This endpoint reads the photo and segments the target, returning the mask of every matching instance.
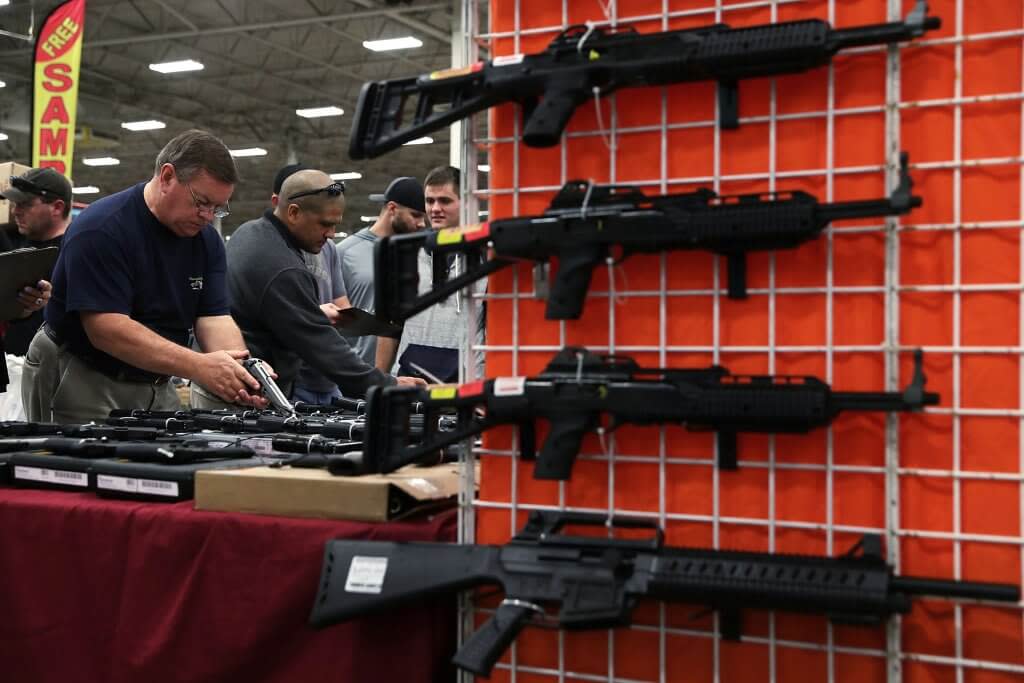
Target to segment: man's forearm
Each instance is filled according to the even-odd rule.
[[[387,337],[378,337],[377,342],[375,360],[375,366],[383,372],[390,373],[395,361],[399,340],[395,338]]]
[[[247,348],[240,330],[230,315],[221,316],[206,316],[198,318],[195,323],[194,330],[196,339],[201,349],[205,352],[209,352],[221,350],[243,350]]]
[[[126,315],[115,313],[86,313],[81,314],[83,326],[90,341],[96,348],[128,364],[154,373],[191,378],[196,367],[198,354],[187,348],[162,337]]]

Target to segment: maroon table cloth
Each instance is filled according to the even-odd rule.
[[[0,680],[18,683],[89,681],[109,683],[294,682],[443,681],[452,676],[448,662],[455,645],[455,603],[449,598],[314,631],[306,622],[315,596],[325,541],[334,538],[394,540],[453,540],[456,521],[454,510],[416,521],[373,524],[195,511],[190,503],[152,504],[100,499],[91,494],[0,488]]]

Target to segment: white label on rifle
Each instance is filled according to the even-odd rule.
[[[88,477],[86,473],[15,465],[14,479],[28,480],[52,484],[86,487],[88,486]]]
[[[97,487],[101,489],[135,493],[138,489],[139,483],[137,479],[117,476],[105,475],[100,474],[97,478]]]
[[[350,566],[345,586],[345,592],[378,594],[382,592],[382,587],[387,568],[388,558],[382,557],[354,556]]]
[[[179,488],[177,483],[173,482],[145,479],[138,479],[138,492],[153,495],[171,497],[175,497],[179,495]]]
[[[517,64],[521,63],[524,58],[524,54],[515,54],[513,55],[501,56],[493,58],[491,64],[496,67]]]
[[[525,388],[526,377],[499,377],[494,380],[493,390],[494,395],[499,397],[508,396],[519,396],[524,394]]]

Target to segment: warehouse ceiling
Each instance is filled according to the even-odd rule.
[[[215,132],[231,149],[262,147],[267,155],[235,160],[244,179],[235,192],[224,228],[227,233],[268,206],[273,177],[282,165],[297,160],[331,173],[359,171],[363,178],[346,182],[348,201],[344,229],[350,232],[362,225],[360,217],[377,213],[365,195],[381,190],[397,175],[423,176],[430,168],[449,161],[449,132],[433,133],[434,144],[406,146],[375,160],[352,162],[347,155],[349,132],[359,90],[364,81],[408,76],[451,66],[451,29],[457,19],[454,0],[289,0],[87,0],[73,180],[76,186],[95,185],[102,193],[77,197],[87,202],[151,177],[154,157],[168,138],[194,126]],[[9,137],[0,143],[0,160],[30,161],[31,44],[5,35],[0,41],[0,121],[0,131]],[[14,0],[0,8],[0,30],[25,34],[32,23],[37,32],[46,14],[61,2]],[[423,42],[420,48],[374,53],[362,46],[364,40],[413,36]],[[203,70],[165,75],[151,70],[148,64],[186,59],[202,62]],[[343,116],[301,118],[295,109],[333,105],[345,109]],[[126,131],[120,123],[147,119],[165,121],[165,129],[146,132]],[[83,157],[116,156],[119,166],[85,167]]]

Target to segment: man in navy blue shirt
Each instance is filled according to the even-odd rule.
[[[225,401],[265,406],[257,382],[239,362],[249,355],[240,332],[229,313],[224,244],[209,221],[227,215],[227,203],[239,178],[230,153],[220,140],[204,131],[190,130],[172,139],[157,156],[152,179],[95,202],[78,217],[66,233],[53,278],[53,294],[46,310],[46,323],[32,341],[26,359],[23,399],[29,419],[76,423],[105,418],[112,409],[178,410],[180,401],[168,377],[173,375],[192,379]],[[202,352],[191,351],[187,345],[191,329]]]

